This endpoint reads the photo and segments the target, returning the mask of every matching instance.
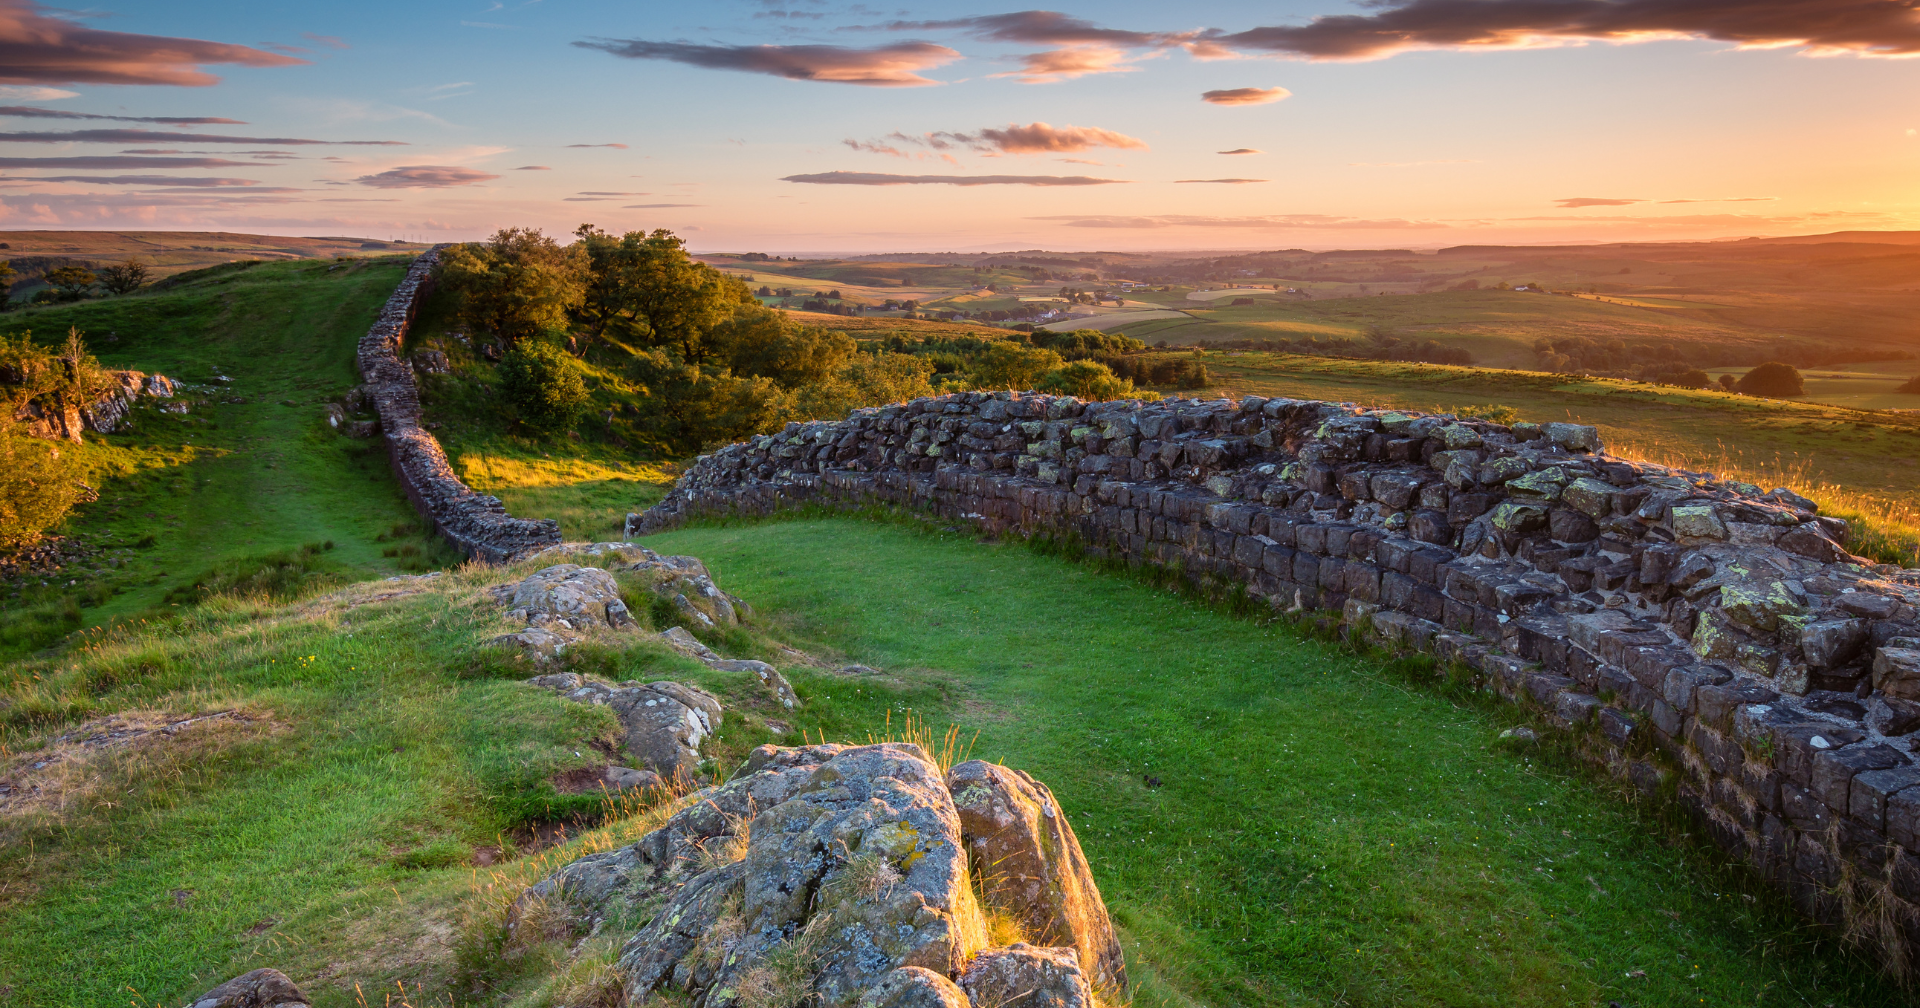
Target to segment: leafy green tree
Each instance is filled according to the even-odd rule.
[[[728,443],[778,429],[788,417],[792,398],[766,377],[737,377],[687,363],[660,349],[640,352],[629,367],[629,375],[641,384],[645,395],[635,433],[658,450],[671,455],[691,455],[711,445]]]
[[[1675,375],[1673,379],[1673,384],[1690,388],[1706,388],[1712,384],[1712,378],[1703,370],[1695,368]]]
[[[1108,400],[1150,396],[1158,398],[1151,393],[1138,393],[1131,382],[1117,377],[1107,365],[1094,361],[1082,360],[1072,362],[1046,374],[1038,384],[1039,390],[1059,393],[1090,400]]]
[[[14,421],[10,413],[0,417],[0,549],[15,550],[37,542],[45,530],[59,524],[74,505],[91,495],[80,481],[76,454],[62,451],[57,443],[28,435],[24,426]]]
[[[57,292],[56,296],[59,301],[78,301],[85,298],[88,291],[98,280],[95,274],[83,267],[73,266],[66,266],[49,270],[43,277]]]
[[[591,402],[578,362],[557,346],[539,339],[521,339],[509,349],[499,366],[502,392],[524,423],[546,434],[560,434],[571,430],[585,413]]]
[[[1733,391],[1738,381],[1732,374],[1728,373],[1720,375],[1718,382],[1724,390]]]
[[[685,251],[683,240],[663,228],[650,233],[630,232],[617,238],[586,223],[574,232],[588,264],[588,284],[577,314],[595,337],[613,332],[647,346],[673,348],[687,363],[700,364],[711,354],[706,339],[708,332],[741,310],[758,304],[746,283],[691,258]]]
[[[973,363],[972,372],[977,386],[984,389],[999,389],[1022,390],[1033,389],[1043,376],[1063,365],[1062,357],[1055,350],[1019,344],[1009,341],[1001,341],[993,344]]]
[[[1737,391],[1753,395],[1777,397],[1784,396],[1798,396],[1804,394],[1804,382],[1799,372],[1793,366],[1777,361],[1771,361],[1759,365],[1740,378],[1735,387]]]
[[[735,375],[765,377],[790,390],[832,381],[857,351],[857,344],[843,332],[796,324],[782,312],[758,307],[747,309],[713,328],[708,336],[717,361],[723,362]]]
[[[588,276],[586,252],[576,246],[562,246],[535,229],[511,228],[500,230],[486,242],[458,244],[444,251],[435,272],[438,282],[458,298],[460,317],[473,326],[493,333],[510,343],[566,326],[568,311],[581,305],[586,295]]]
[[[99,272],[99,283],[114,295],[124,295],[145,286],[151,279],[151,272],[145,264],[137,259],[130,259],[119,264],[103,267]]]
[[[0,261],[0,311],[7,310],[10,306],[10,287],[12,280],[16,273],[9,261]]]

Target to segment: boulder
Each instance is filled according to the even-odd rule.
[[[582,631],[597,627],[632,629],[638,625],[620,596],[619,583],[605,570],[571,564],[561,564],[541,569],[520,582],[494,588],[494,595],[510,606],[510,615],[541,625],[551,622],[563,629]]]
[[[1095,982],[1104,988],[1124,992],[1127,982],[1122,951],[1072,826],[1048,788],[1024,773],[975,759],[953,767],[946,780],[959,814],[970,861],[981,880],[988,905],[1019,920],[1027,935],[1044,945],[1073,947]]]
[[[716,659],[707,661],[708,665],[716,670],[738,672],[752,672],[769,692],[787,709],[794,709],[798,704],[798,699],[787,679],[773,665],[755,660],[741,660]]]
[[[528,684],[556,691],[569,701],[608,706],[622,726],[624,747],[646,770],[617,769],[628,775],[659,775],[651,782],[642,777],[623,778],[622,788],[657,786],[659,778],[690,777],[701,762],[700,744],[720,725],[725,710],[716,696],[695,686],[669,681],[648,683],[628,682],[616,686],[570,673],[534,676]]]
[[[969,1008],[969,1001],[960,987],[944,975],[923,967],[905,966],[894,970],[862,995],[857,1008]]]
[[[1092,990],[1075,948],[1019,945],[984,951],[988,927],[974,896],[964,816],[978,821],[983,812],[956,809],[948,780],[914,744],[887,743],[864,746],[759,747],[729,782],[687,797],[681,809],[631,846],[581,857],[523,892],[508,915],[513,928],[533,901],[563,899],[588,929],[616,915],[641,926],[620,950],[617,966],[628,1004],[663,996],[696,1004],[807,1003],[823,1008],[961,1008],[1036,1004],[1061,1008],[1093,1008]],[[1053,803],[1044,786],[1005,768],[975,762],[957,779],[984,794],[1017,795],[1030,836],[1072,839],[1027,821],[1028,802]],[[1111,925],[1082,920],[1080,932],[1112,935]],[[1102,905],[1088,877],[1081,906]],[[1056,893],[1062,887],[1042,879],[1039,890]]]
[[[190,1003],[190,1008],[308,1008],[312,1001],[284,974],[275,969],[263,968],[254,970],[214,987]]]
[[[1026,1008],[1095,1008],[1093,993],[1072,949],[1061,947],[1033,947],[1023,942],[982,952],[960,978],[959,985],[974,1005]]]
[[[1853,659],[1868,638],[1869,625],[1865,619],[1846,619],[1842,620],[1825,620],[1811,623],[1800,630],[1800,641],[1802,652],[1809,666],[1822,669],[1838,667]]]
[[[1875,650],[1872,665],[1872,688],[1893,697],[1912,700],[1920,699],[1920,649],[1889,647],[1880,647]]]
[[[1543,432],[1544,436],[1558,445],[1569,450],[1597,453],[1603,449],[1596,427],[1591,426],[1557,422],[1551,422],[1544,425]]]

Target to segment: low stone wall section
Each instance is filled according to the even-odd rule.
[[[431,273],[443,246],[436,246],[418,257],[358,346],[358,367],[378,415],[395,473],[416,509],[437,531],[475,559],[497,564],[562,541],[558,522],[548,519],[521,519],[510,516],[499,498],[475,492],[456,476],[437,440],[422,426],[419,393],[412,366],[400,355],[405,336],[421,301],[431,292]]]
[[[1168,568],[1219,587],[1237,585],[1281,611],[1335,611],[1348,627],[1386,645],[1471,666],[1485,685],[1578,736],[1590,758],[1647,791],[1671,795],[1721,848],[1747,861],[1816,920],[1856,930],[1899,957],[1920,938],[1920,615],[1920,572],[1872,563],[1845,551],[1846,526],[1796,494],[1606,456],[1594,428],[1569,424],[1511,424],[1290,399],[1085,403],[1069,398],[1003,392],[957,394],[857,412],[846,421],[799,424],[701,457],[660,504],[627,520],[629,536],[665,529],[697,516],[768,513],[796,506],[910,508],[1001,535],[1075,537],[1092,554]]]

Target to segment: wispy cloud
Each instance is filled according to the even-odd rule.
[[[220,79],[197,68],[206,65],[234,65],[254,67],[277,67],[303,64],[309,61],[286,55],[238,45],[191,39],[106,31],[89,28],[57,15],[71,13],[29,0],[0,0],[0,84],[51,85],[79,83],[138,85],[209,86]]]
[[[1208,33],[1209,42],[1234,49],[1288,54],[1313,59],[1358,60],[1383,58],[1402,51],[1425,49],[1502,49],[1574,44],[1590,41],[1633,43],[1657,39],[1694,38],[1731,43],[1740,48],[1795,48],[1815,55],[1920,56],[1920,25],[1908,0],[1499,0],[1388,0],[1373,14],[1322,15],[1301,26],[1260,27],[1237,33]]]
[[[529,165],[515,168],[510,170],[523,171],[549,171],[553,169],[549,166]]]
[[[7,181],[59,182],[110,185],[193,187],[225,188],[256,186],[257,180],[237,178],[205,177],[182,177],[149,175],[85,176],[66,175],[62,176],[44,176],[27,179],[14,178]]]
[[[1056,82],[1094,74],[1135,71],[1140,68],[1127,63],[1130,54],[1127,50],[1105,45],[1083,45],[1021,55],[1021,69],[988,75],[995,78],[1014,77],[1022,83],[1039,84]]]
[[[630,59],[663,60],[706,68],[767,74],[792,79],[882,87],[930,86],[941,82],[922,77],[917,72],[958,60],[961,54],[951,48],[924,42],[908,42],[863,49],[829,45],[703,45],[681,42],[659,42],[635,39],[595,39],[572,44]]]
[[[146,168],[255,168],[267,166],[254,163],[233,161],[216,158],[188,158],[116,155],[112,156],[32,157],[0,157],[0,168],[51,169],[98,169],[102,170]]]
[[[986,128],[971,132],[936,131],[915,135],[895,132],[879,141],[844,140],[845,144],[853,149],[904,157],[908,154],[885,141],[943,151],[961,149],[990,154],[1042,154],[1075,153],[1094,148],[1145,150],[1149,146],[1140,139],[1102,128],[1067,125],[1057,127],[1045,122],[1035,122],[1027,125],[1009,124],[1003,128]]]
[[[785,176],[782,181],[815,184],[886,186],[900,185],[937,184],[961,186],[999,185],[1056,186],[1080,186],[1114,184],[1129,181],[1076,176],[989,175],[977,176],[939,175],[906,175],[836,171],[831,172]]]
[[[630,209],[646,209],[699,207],[705,205],[689,204],[661,203],[656,204],[648,204],[628,205],[621,208]]]
[[[1291,96],[1291,91],[1281,87],[1264,88],[1245,87],[1241,88],[1208,90],[1201,94],[1201,100],[1213,104],[1231,106],[1263,104],[1277,102]]]
[[[1595,206],[1624,206],[1648,201],[1641,198],[1608,198],[1582,197],[1580,198],[1564,198],[1555,201],[1557,207],[1565,209]]]
[[[137,129],[96,129],[67,131],[28,131],[0,132],[0,142],[55,143],[85,142],[90,143],[198,143],[268,145],[324,145],[391,146],[408,145],[401,141],[374,141],[368,140],[338,141],[277,137],[257,137],[165,132]]]
[[[1227,155],[1248,155],[1265,153],[1262,150],[1250,148],[1240,148],[1232,150],[1217,151],[1216,154]]]
[[[362,185],[378,188],[447,188],[465,186],[494,179],[501,176],[470,168],[451,166],[403,166],[390,170],[360,177],[354,180]]]
[[[1238,184],[1261,183],[1271,181],[1266,179],[1232,178],[1221,178],[1219,179],[1195,179],[1175,180],[1178,184],[1195,183],[1228,184]]]
[[[26,106],[0,106],[0,117],[21,118],[39,118],[69,120],[103,120],[178,125],[246,124],[242,120],[214,117],[138,117],[83,113]]]
[[[0,87],[0,99],[46,101],[77,97],[79,92],[40,86],[5,85]]]
[[[302,37],[309,41],[329,48],[340,49],[347,49],[352,47],[338,36],[322,35],[311,33],[302,33]]]
[[[629,149],[629,145],[622,143],[603,143],[595,144],[577,143],[566,145],[569,148],[607,148],[624,150]]]
[[[1095,228],[1154,229],[1182,227],[1279,230],[1413,230],[1449,228],[1445,222],[1396,219],[1367,219],[1315,214],[1228,216],[1165,215],[1139,216],[1107,215],[1059,215],[1025,218],[1031,220],[1066,222],[1066,226]]]

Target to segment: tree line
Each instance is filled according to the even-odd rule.
[[[1093,398],[1150,397],[1087,348],[1102,340],[1141,344],[1105,334],[1013,334],[955,362],[870,341],[866,346],[840,331],[804,324],[761,304],[748,284],[690,256],[682,238],[665,229],[616,235],[586,223],[565,244],[532,228],[505,228],[485,241],[455,245],[443,251],[434,276],[459,319],[493,348],[501,397],[514,420],[543,435],[565,435],[597,407],[609,425],[665,454],[679,455],[775,429],[792,420],[841,418],[853,409],[929,395],[954,388],[1035,388]]]

